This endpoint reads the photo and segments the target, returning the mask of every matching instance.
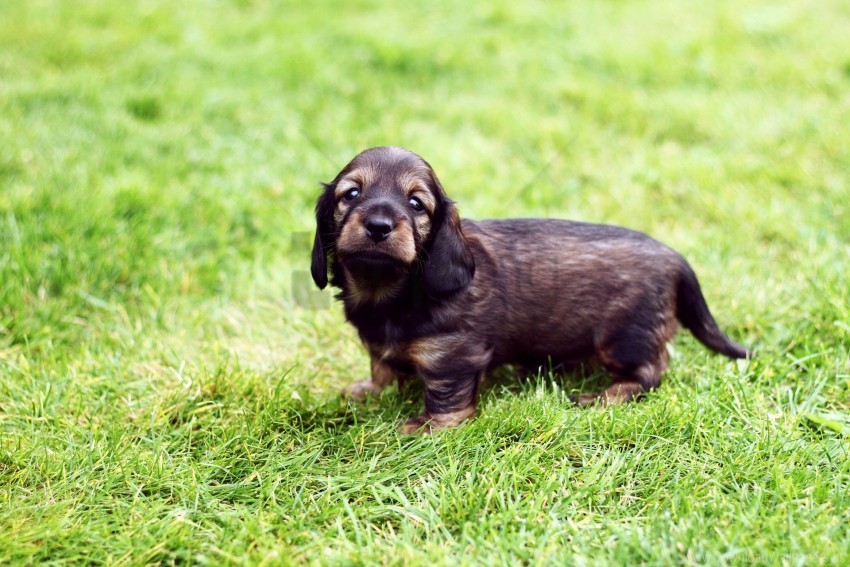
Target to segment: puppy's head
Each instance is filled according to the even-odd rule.
[[[328,283],[328,255],[334,259],[334,277],[339,276],[353,299],[379,302],[392,297],[412,278],[421,278],[425,291],[434,296],[446,295],[468,286],[475,270],[472,255],[461,232],[459,218],[451,200],[447,196],[431,166],[418,155],[398,147],[379,147],[360,152],[325,188],[316,205],[317,226],[312,257],[312,277],[322,290]]]

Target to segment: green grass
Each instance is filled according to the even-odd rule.
[[[0,563],[375,563],[392,564],[523,563],[845,564],[850,556],[850,189],[850,6],[847,2],[659,1],[421,3],[221,1],[77,2],[6,0],[0,14]],[[484,391],[477,418],[463,427],[426,438],[398,436],[396,424],[421,410],[419,392],[389,392],[359,407],[339,400],[336,392],[367,373],[367,359],[337,305],[311,310],[298,298],[306,276],[318,181],[328,181],[359,149],[382,144],[404,145],[426,157],[466,217],[550,216],[625,225],[649,232],[689,257],[724,330],[759,353],[754,361],[733,363],[711,355],[685,332],[677,338],[663,387],[641,403],[605,410],[574,409],[567,397],[587,385],[576,377],[518,377],[501,371]]]

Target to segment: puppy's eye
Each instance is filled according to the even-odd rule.
[[[352,188],[347,191],[343,194],[343,199],[350,202],[357,198],[360,194],[360,190],[356,188]]]
[[[409,204],[414,211],[420,212],[424,210],[424,205],[420,199],[416,197],[411,197],[409,200]]]

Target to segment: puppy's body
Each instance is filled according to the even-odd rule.
[[[666,304],[673,299],[667,291],[673,287],[670,282],[677,260],[675,253],[646,237],[623,229],[562,221],[529,219],[464,223],[464,232],[476,258],[486,254],[491,260],[480,267],[476,262],[477,277],[502,284],[482,287],[491,291],[492,298],[478,298],[493,322],[493,365],[515,362],[531,365],[543,363],[550,359],[555,362],[578,362],[594,356],[609,340],[608,334],[642,318],[650,317],[649,327],[669,329],[672,322],[663,320],[669,309]]]
[[[614,381],[604,394],[582,396],[580,402],[620,403],[658,386],[667,361],[666,345],[680,322],[709,347],[730,357],[748,357],[747,351],[721,334],[708,310],[692,270],[678,253],[641,233],[618,227],[548,219],[460,220],[430,167],[420,157],[399,148],[376,148],[360,154],[335,178],[316,208],[319,219],[313,274],[321,288],[326,281],[324,258],[330,253],[333,276],[331,283],[340,288],[347,318],[354,324],[371,355],[372,378],[349,389],[352,396],[380,390],[392,380],[417,375],[424,381],[426,413],[409,421],[404,429],[456,425],[474,413],[479,383],[486,371],[506,363],[536,366],[547,362],[573,364],[592,359],[602,362]],[[420,201],[414,212],[398,205],[406,201]],[[429,192],[429,203],[411,196]]]

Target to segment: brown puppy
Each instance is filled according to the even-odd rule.
[[[479,385],[486,371],[502,364],[540,365],[548,362],[572,364],[591,359],[602,362],[614,381],[603,394],[581,396],[579,403],[621,403],[657,387],[667,363],[666,345],[680,322],[708,347],[731,358],[746,358],[750,353],[723,335],[710,314],[693,271],[677,252],[641,233],[618,227],[548,219],[461,220],[430,165],[416,154],[396,146],[368,149],[354,158],[325,188],[316,205],[317,227],[312,258],[312,278],[322,290],[328,283],[328,262],[330,258],[331,284],[339,288],[346,316],[357,329],[371,357],[371,380],[355,383],[347,392],[356,398],[382,389],[391,381],[419,375],[425,386],[425,412],[402,425],[405,432],[457,425],[475,413]]]

